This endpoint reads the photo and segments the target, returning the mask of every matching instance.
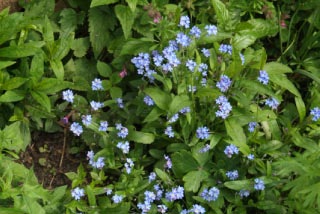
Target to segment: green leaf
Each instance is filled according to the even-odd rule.
[[[65,8],[61,11],[60,16],[61,17],[59,21],[59,22],[61,25],[62,35],[68,35],[76,30],[78,24],[83,24],[84,18],[85,18],[85,14],[82,10],[81,12],[77,11],[77,12],[73,9],[69,8]]]
[[[110,87],[110,92],[111,98],[115,100],[115,99],[123,97],[122,96],[122,89],[118,87],[112,87],[111,89]]]
[[[0,140],[2,147],[7,149],[9,150],[13,150],[17,152],[20,151],[24,151],[27,145],[26,144],[24,141],[24,140],[21,135],[20,128],[21,122],[14,122],[14,123],[10,125],[5,127],[0,133]]]
[[[195,193],[196,192],[199,190],[201,182],[209,177],[209,175],[206,171],[202,170],[198,170],[200,171],[192,171],[187,173],[183,178],[184,183],[184,187],[186,191],[191,191]]]
[[[62,80],[64,79],[64,68],[61,60],[52,59],[51,61],[50,59],[50,65],[54,73],[57,78],[57,79]]]
[[[135,15],[131,10],[129,7],[122,5],[116,5],[115,10],[116,15],[120,22],[124,35],[125,39],[128,39],[130,36],[131,38],[131,30],[134,22],[135,16]]]
[[[51,112],[51,104],[50,100],[46,94],[44,93],[43,93],[36,91],[31,91],[31,96],[42,106],[48,111],[46,112]]]
[[[24,15],[25,17],[32,18],[38,18],[47,16],[50,17],[54,11],[55,5],[55,1],[53,0],[48,0],[44,1],[40,0],[33,0],[35,1],[31,1],[26,4]]]
[[[139,0],[126,0],[126,1],[128,4],[132,12],[134,12],[136,8],[138,1]]]
[[[107,13],[98,7],[94,8],[89,9],[89,26],[90,40],[93,50],[95,57],[97,58],[101,52],[106,46],[107,45],[109,40],[111,40],[110,37],[109,31],[110,27],[108,22],[108,20],[106,24],[106,17],[112,17]]]
[[[121,50],[120,55],[137,55],[138,53],[145,52],[149,52],[151,47],[154,45],[154,41],[153,39],[149,39],[143,38],[139,39],[129,38],[123,45]]]
[[[217,19],[218,23],[224,25],[230,20],[229,13],[224,3],[219,0],[211,0],[211,2],[216,13],[217,17]]]
[[[118,0],[92,0],[90,7],[91,8],[102,5],[106,5],[111,4],[118,2]]]
[[[18,101],[23,100],[25,96],[25,92],[16,90],[17,91],[13,90],[9,90],[11,91],[7,91],[2,95],[0,97],[0,102],[14,102]]]
[[[89,205],[92,206],[96,206],[96,200],[95,196],[93,192],[93,190],[88,184],[86,187],[86,194],[88,197]]]
[[[169,109],[169,105],[171,102],[171,96],[167,93],[158,88],[148,88],[144,90],[145,93],[150,96],[158,107],[163,110],[167,110]]]
[[[10,90],[15,89],[19,87],[25,83],[28,79],[20,77],[14,77],[12,78],[8,80],[10,81],[5,82],[1,88],[4,90]]]
[[[45,17],[43,29],[43,37],[44,41],[51,43],[55,42],[54,41],[54,38],[52,26],[50,21],[46,15]]]
[[[143,121],[143,123],[151,122],[156,120],[159,119],[160,116],[165,114],[165,112],[157,107],[154,107],[151,112],[147,115]]]
[[[2,70],[2,69],[10,66],[16,63],[15,61],[0,61],[0,70]]]
[[[2,16],[1,15],[0,22],[1,29],[0,40],[0,45],[7,41],[14,39],[16,34],[23,29],[23,27],[25,24],[25,20],[26,20],[23,13],[14,13],[4,17]]]
[[[20,58],[34,55],[39,52],[41,51],[41,46],[42,48],[45,44],[44,42],[40,41],[38,42],[31,42],[27,43],[17,46],[13,46],[5,47],[0,49],[0,57],[9,58]]]
[[[156,173],[162,181],[166,184],[172,185],[173,183],[173,182],[170,177],[167,173],[157,168],[155,168],[155,171]]]
[[[85,56],[90,45],[90,41],[88,37],[86,37],[82,38],[76,39],[72,41],[71,49],[74,51],[74,55],[79,58]]]
[[[225,120],[225,125],[228,136],[229,136],[233,139],[232,143],[238,147],[239,147],[239,149],[244,155],[248,155],[250,153],[250,149],[248,145],[246,143],[246,136],[243,130],[243,129],[237,120],[231,117]]]
[[[74,34],[73,32],[71,33],[63,37],[62,37],[54,43],[54,47],[52,52],[52,56],[51,59],[57,60],[55,61],[61,60],[69,53],[72,43],[74,39]]]
[[[97,69],[99,73],[102,77],[110,77],[112,73],[112,71],[111,67],[107,64],[103,62],[99,61],[97,63]]]
[[[169,113],[172,115],[179,112],[182,108],[186,107],[190,107],[191,103],[188,96],[186,95],[180,95],[173,97],[172,102],[170,104],[169,109]]]
[[[252,187],[252,181],[248,180],[239,180],[235,181],[228,181],[224,183],[224,187],[225,186],[230,189],[239,191],[240,190],[244,189],[245,190],[250,190]]]
[[[101,210],[101,213],[116,214],[128,214],[130,209],[130,203],[128,202],[122,202],[119,206],[111,208],[106,208]]]
[[[302,122],[306,115],[306,109],[303,99],[300,97],[295,97],[295,102],[297,110],[299,114],[300,122]]]
[[[244,87],[248,90],[254,92],[258,94],[262,94],[271,96],[272,97],[276,97],[275,93],[268,87],[256,81],[250,80],[242,80],[240,81],[239,82],[240,86]]]
[[[179,177],[181,177],[186,173],[192,171],[197,170],[199,166],[198,162],[194,159],[191,153],[184,150],[182,150],[182,151],[174,153],[172,156],[172,169],[174,173],[175,174]]]
[[[34,55],[34,56],[31,63],[30,73],[31,77],[35,77],[37,81],[43,76],[44,72],[44,58],[42,53],[41,53]]]
[[[65,81],[62,81],[58,79],[54,78],[42,78],[42,80],[34,86],[33,90],[36,91],[46,94],[54,94],[64,89],[68,88],[68,87],[72,84]]]
[[[140,143],[146,144],[150,144],[154,141],[155,137],[154,135],[150,133],[146,133],[137,131],[129,131],[128,139],[135,142]]]
[[[288,80],[285,74],[286,73],[291,73],[292,71],[289,67],[280,63],[275,62],[271,62],[266,64],[263,69],[268,73],[270,80],[281,87],[286,89],[298,97],[302,97],[301,96],[299,92],[290,80]]]

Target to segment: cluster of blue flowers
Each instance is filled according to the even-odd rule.
[[[250,132],[254,132],[254,131],[258,124],[256,123],[258,122],[250,122],[248,125],[248,131]]]
[[[121,149],[124,154],[128,154],[130,149],[130,146],[128,141],[124,141],[126,142],[118,142],[117,147],[117,148]]]
[[[218,199],[220,192],[221,191],[217,188],[215,187],[211,187],[213,188],[207,189],[207,188],[202,191],[200,195],[203,199],[209,202],[214,201],[216,201]]]
[[[318,107],[314,107],[316,108],[311,109],[310,113],[312,117],[313,122],[314,121],[318,121],[320,118],[320,108]]]
[[[259,73],[258,81],[265,85],[267,85],[269,81],[269,77],[267,72],[264,70],[260,70]]]
[[[218,103],[218,107],[219,109],[220,110],[216,111],[216,116],[225,119],[228,117],[232,109],[232,107],[230,103],[229,104],[228,99],[224,96],[223,95],[219,96],[215,101],[217,105]]]
[[[225,75],[221,75],[219,83],[218,81],[216,85],[220,90],[222,92],[226,92],[229,88],[232,82],[229,77]]]
[[[71,190],[71,194],[74,199],[76,200],[80,200],[81,198],[81,197],[85,196],[85,192],[84,189],[77,187],[75,189]]]
[[[221,44],[219,48],[219,51],[222,53],[226,53],[230,55],[232,54],[232,46],[227,44]]]
[[[209,137],[209,130],[208,128],[204,126],[205,127],[200,127],[196,130],[196,134],[197,138],[204,140],[204,139],[208,139]]]
[[[88,161],[89,159],[89,164],[94,168],[101,169],[105,166],[104,157],[99,157],[96,162],[94,159],[94,152],[92,151],[88,151],[87,156]]]
[[[231,180],[236,180],[239,176],[238,171],[236,170],[232,170],[234,171],[228,171],[226,172],[226,176]]]
[[[225,148],[224,153],[228,156],[226,157],[231,158],[233,154],[238,154],[239,152],[239,150],[235,145],[231,144],[229,145]]]
[[[254,189],[257,190],[264,190],[265,188],[265,186],[264,181],[258,178],[257,178],[255,179],[254,180]]]

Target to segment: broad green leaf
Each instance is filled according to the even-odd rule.
[[[15,61],[0,61],[0,70],[4,68],[8,67],[16,63]]]
[[[298,97],[302,97],[301,96],[299,92],[291,81],[289,80],[288,79],[285,74],[269,72],[268,71],[270,80],[271,81],[276,84],[286,89],[296,96]]]
[[[71,84],[71,83],[64,81],[62,81],[56,78],[42,78],[42,80],[34,86],[33,90],[39,92],[46,94],[54,94],[64,89],[68,88]]]
[[[54,202],[59,202],[65,195],[67,189],[67,185],[63,185],[65,186],[60,186],[55,188],[53,194],[52,192],[52,196],[51,201]]]
[[[20,58],[34,55],[39,52],[41,51],[41,47],[43,47],[45,43],[41,41],[34,41],[36,42],[31,42],[27,43],[17,46],[13,46],[5,47],[0,49],[0,57],[11,58]]]
[[[91,185],[87,185],[86,188],[86,194],[88,197],[89,205],[92,206],[96,206],[96,201],[95,194],[94,196],[93,189],[89,186]]]
[[[64,79],[64,68],[61,60],[52,59],[51,61],[50,59],[50,65],[54,73],[57,78],[57,79],[62,80]]]
[[[107,64],[103,62],[99,61],[97,63],[97,69],[99,73],[102,77],[110,77],[112,73],[112,71],[111,67]]]
[[[251,189],[253,184],[252,181],[248,180],[238,180],[236,181],[229,181],[224,183],[224,187],[225,186],[230,189],[239,191],[240,190],[249,190]]]
[[[34,56],[31,63],[30,74],[33,77],[38,81],[43,75],[44,73],[44,58],[42,53],[41,53],[34,55]]]
[[[219,0],[211,0],[211,2],[216,13],[218,24],[220,24],[224,25],[230,20],[229,13],[227,9],[225,4]]]
[[[186,174],[183,178],[184,183],[184,187],[186,191],[191,191],[195,193],[196,192],[199,190],[201,182],[209,177],[209,175],[206,171],[202,170],[198,170],[200,171],[191,171]]]
[[[172,102],[170,104],[169,109],[169,113],[172,115],[179,112],[179,111],[185,107],[190,107],[191,103],[188,96],[186,95],[180,95],[173,97]]]
[[[171,158],[172,160],[172,169],[175,175],[176,174],[178,177],[182,177],[185,173],[196,170],[198,169],[199,165],[190,152],[183,150],[182,151],[174,153]]]
[[[170,177],[167,173],[157,168],[155,168],[155,171],[156,173],[162,181],[166,184],[172,185],[173,183],[173,182]]]
[[[291,134],[291,138],[294,144],[299,147],[309,150],[311,152],[319,150],[319,147],[316,142],[315,143],[312,139],[305,137],[301,136],[301,134],[296,130],[298,129],[292,129],[290,133]]]
[[[126,0],[126,1],[128,4],[132,12],[134,12],[136,8],[138,1],[139,0]]]
[[[111,89],[110,87],[110,92],[111,98],[115,100],[115,99],[123,97],[122,96],[122,89],[118,87],[112,87]]]
[[[166,150],[168,153],[179,152],[183,150],[186,150],[190,148],[185,144],[183,143],[172,143],[168,145],[166,149]]]
[[[31,96],[42,106],[49,112],[51,112],[51,104],[50,100],[46,94],[44,93],[43,93],[36,91],[31,91]]]
[[[143,121],[143,123],[151,122],[156,120],[159,119],[160,116],[164,114],[165,114],[165,112],[157,107],[154,107],[151,112],[147,115]]]
[[[82,57],[86,55],[87,51],[88,50],[90,45],[90,41],[88,37],[83,37],[85,38],[81,38],[73,40],[72,42],[71,49],[75,52],[73,52],[76,57]]]
[[[119,1],[120,0],[92,0],[91,5],[90,3],[90,8],[102,5],[106,5],[115,3]]]
[[[131,30],[134,22],[135,16],[135,15],[131,10],[129,7],[122,5],[116,5],[115,10],[116,15],[120,22],[124,35],[125,39],[128,39],[130,36],[131,38]]]
[[[143,91],[152,98],[155,103],[160,109],[168,111],[167,110],[169,109],[169,105],[171,102],[171,96],[167,93],[163,91],[158,88],[148,88]]]
[[[85,16],[85,14],[82,10],[81,12],[77,11],[77,12],[73,9],[69,8],[65,8],[61,11],[60,15],[61,19],[60,17],[59,23],[61,24],[61,28],[60,29],[62,30],[61,35],[63,38],[65,35],[69,35],[72,31],[73,33],[77,27],[78,23],[79,25],[83,24]]]
[[[246,48],[253,44],[256,40],[256,39],[257,38],[252,35],[245,35],[247,34],[241,35],[237,34],[233,37],[232,46],[234,47],[238,50],[241,50]]]
[[[299,114],[300,122],[302,122],[306,115],[306,109],[303,99],[300,97],[295,97],[295,102],[297,110]]]
[[[18,101],[23,100],[25,96],[25,92],[23,91],[13,90],[9,90],[11,91],[7,91],[2,95],[0,97],[0,102],[14,102]]]
[[[150,133],[146,133],[137,131],[129,131],[128,139],[135,142],[140,143],[146,144],[150,144],[154,141],[155,137],[154,135]]]
[[[228,136],[232,138],[232,143],[238,147],[239,147],[239,149],[244,155],[248,155],[250,153],[250,149],[248,145],[246,143],[246,136],[244,132],[242,127],[241,127],[236,119],[232,118],[229,118],[225,120],[225,125]]]
[[[14,77],[12,78],[8,80],[10,81],[5,82],[1,88],[4,90],[10,90],[15,89],[19,87],[25,83],[28,79],[20,77]]]
[[[291,68],[286,65],[276,62],[268,62],[270,63],[266,63],[263,69],[267,71],[269,75],[270,74],[275,74],[273,75],[277,74],[292,73],[292,72]]]
[[[153,40],[149,39],[142,38],[140,39],[135,39],[131,38],[127,40],[126,40],[121,49],[120,55],[137,55],[138,53],[145,52],[149,52],[151,47],[154,45]]]

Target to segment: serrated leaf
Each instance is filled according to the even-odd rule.
[[[72,43],[71,48],[74,52],[74,54],[75,56],[80,58],[81,57],[85,56],[90,45],[90,41],[88,37],[84,37],[86,38],[81,38],[73,40]]]
[[[116,15],[120,22],[124,35],[125,39],[128,39],[131,35],[131,30],[134,22],[135,16],[135,15],[131,10],[129,7],[122,5],[116,5],[115,10]]]
[[[106,13],[98,7],[94,8],[89,9],[89,27],[90,39],[95,57],[97,58],[100,53],[102,49],[106,47],[108,40],[110,40],[109,31],[109,27],[105,17],[109,17],[107,13]]]
[[[158,88],[148,88],[144,90],[145,93],[150,96],[155,103],[159,108],[163,110],[167,110],[169,109],[169,105],[171,102],[171,98],[169,94],[163,91]]]
[[[184,183],[185,181],[184,187],[186,191],[191,191],[195,193],[196,192],[199,190],[201,182],[209,177],[209,175],[206,171],[202,170],[198,170],[200,171],[194,171],[188,172],[183,178]]]
[[[78,24],[82,24],[85,17],[85,16],[84,12],[77,12],[74,10],[70,8],[66,8],[61,11],[60,16],[61,17],[59,21],[59,22],[61,25],[62,34],[67,35],[68,35],[76,30]]]
[[[46,94],[44,93],[43,93],[36,91],[31,91],[31,96],[42,106],[48,111],[46,112],[51,112],[51,104],[50,100]]]
[[[24,15],[25,17],[32,18],[37,18],[46,16],[50,17],[54,11],[55,5],[55,1],[53,0],[48,0],[44,1],[40,0],[34,0],[36,1],[31,1],[26,4]]]
[[[150,144],[154,141],[155,137],[154,135],[150,133],[146,133],[137,131],[129,131],[128,139],[135,142],[145,144]]]
[[[175,174],[179,177],[181,177],[186,173],[198,169],[199,165],[190,152],[183,150],[184,151],[177,152],[172,155],[172,169],[174,173]]]
[[[118,0],[92,0],[91,5],[90,3],[90,8],[97,7],[95,6],[105,5],[112,4],[118,2]]]

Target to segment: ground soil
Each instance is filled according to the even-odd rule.
[[[55,134],[40,132],[32,133],[32,140],[31,144],[27,147],[26,151],[21,153],[19,162],[24,164],[28,168],[33,168],[38,180],[45,188],[52,189],[59,186],[66,185],[70,186],[71,182],[65,175],[66,172],[76,172],[78,167],[81,163],[85,164],[86,160],[86,155],[82,152],[73,155],[69,153],[69,149],[72,136],[68,135],[67,137],[64,133],[53,133]],[[61,155],[62,157],[64,138],[66,137],[66,146],[62,163],[60,168]]]

